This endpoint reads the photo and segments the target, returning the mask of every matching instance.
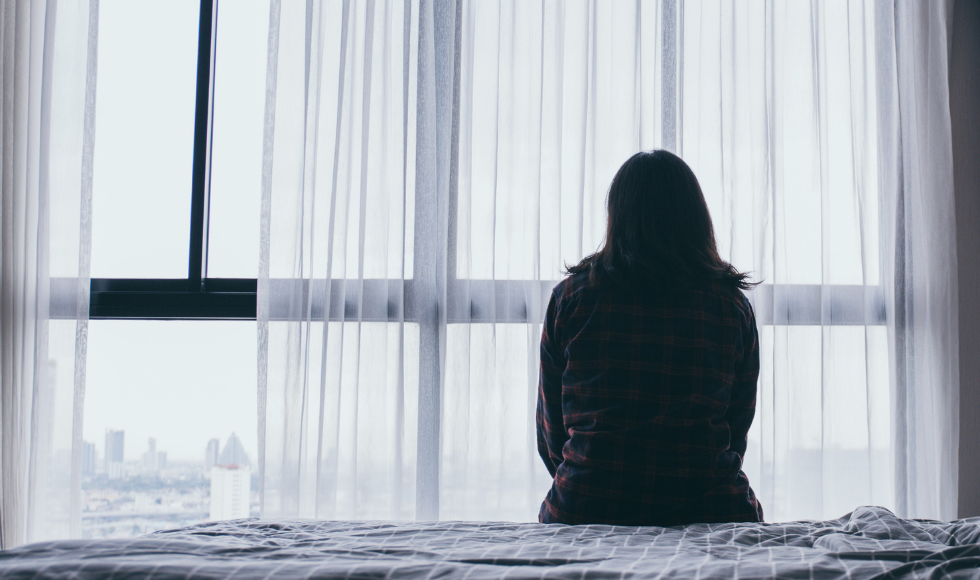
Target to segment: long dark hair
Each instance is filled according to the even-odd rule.
[[[695,175],[685,162],[665,149],[636,153],[625,162],[615,175],[610,187],[607,200],[608,221],[604,247],[577,264],[566,268],[568,274],[588,273],[592,279],[604,278],[623,283],[647,286],[669,286],[676,282],[697,283],[715,280],[732,287],[747,289],[757,284],[747,281],[748,274],[740,272],[719,256],[707,204]]]

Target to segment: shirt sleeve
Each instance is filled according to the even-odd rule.
[[[758,333],[755,318],[750,304],[746,300],[747,310],[744,325],[742,329],[742,340],[741,357],[737,362],[729,407],[726,417],[729,424],[731,436],[731,449],[744,459],[747,443],[747,434],[754,418],[760,362]]]
[[[540,367],[536,417],[537,442],[539,454],[543,460],[550,474],[554,477],[558,467],[563,461],[562,447],[569,438],[563,424],[562,403],[562,376],[565,370],[566,363],[558,332],[558,302],[557,291],[552,293],[543,326],[540,350]]]

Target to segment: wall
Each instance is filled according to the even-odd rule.
[[[980,516],[980,0],[956,0],[953,9],[949,62],[950,109],[952,129],[955,201],[956,213],[959,305],[960,417],[958,517]]]

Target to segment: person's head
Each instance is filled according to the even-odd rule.
[[[685,162],[665,149],[636,153],[625,162],[615,175],[610,187],[607,200],[608,221],[604,245],[599,251],[566,270],[571,274],[587,272],[593,277],[602,276],[621,282],[670,285],[672,281],[695,283],[714,280],[744,289],[751,287],[747,274],[741,273],[719,257],[707,204],[695,175]]]

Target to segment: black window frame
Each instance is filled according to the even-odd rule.
[[[213,120],[214,70],[216,48],[217,0],[201,0],[200,4],[192,174],[188,274],[186,279],[171,279],[91,278],[89,319],[228,320],[256,320],[257,279],[207,278],[207,249],[211,148],[211,136]],[[74,317],[74,308],[59,308],[60,304],[52,304],[52,317]],[[52,296],[62,294],[53,287]],[[61,281],[53,280],[51,284],[56,285]]]

